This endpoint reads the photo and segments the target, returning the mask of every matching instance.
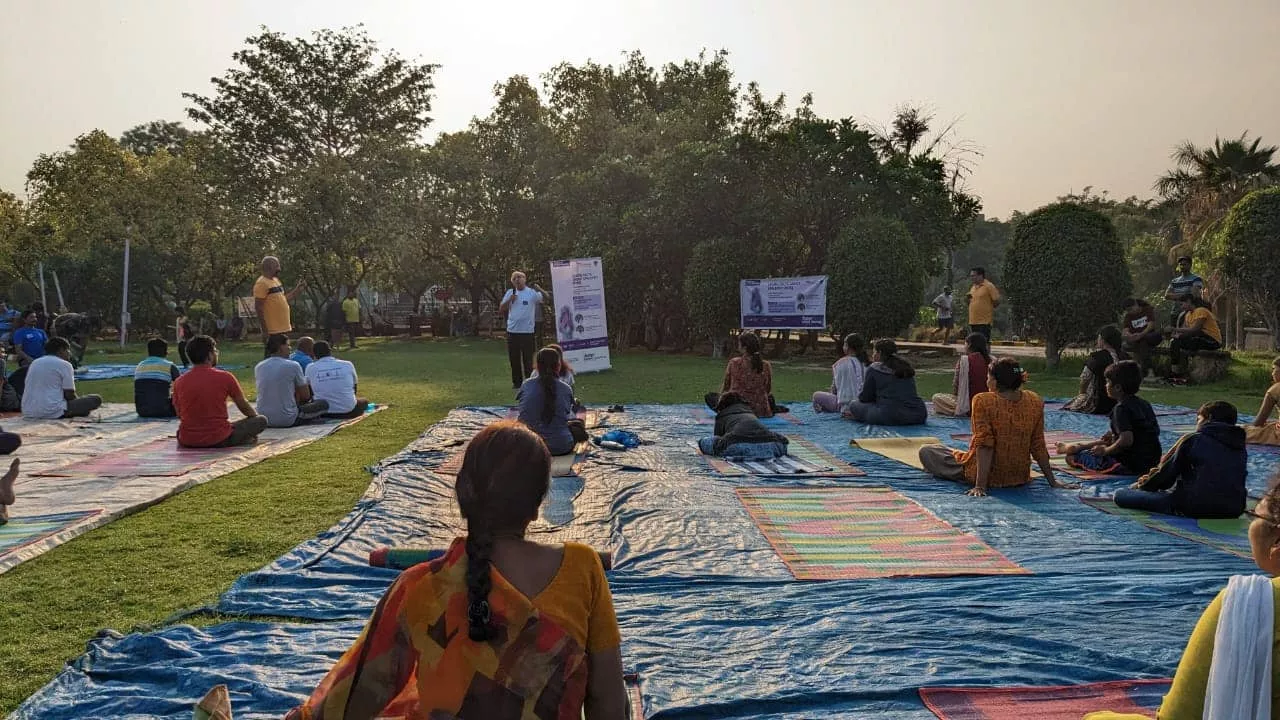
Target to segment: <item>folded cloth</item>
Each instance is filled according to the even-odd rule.
[[[1274,635],[1274,592],[1270,578],[1259,575],[1231,576],[1223,598],[1222,608],[1216,632],[1204,707],[1203,720],[1271,720],[1272,646]]]

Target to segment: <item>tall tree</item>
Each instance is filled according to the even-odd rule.
[[[193,134],[179,122],[156,120],[129,129],[122,133],[119,142],[122,147],[138,155],[153,155],[162,148],[175,156],[181,154],[185,144]]]
[[[1272,332],[1274,349],[1280,350],[1280,240],[1280,186],[1252,192],[1232,207],[1215,242],[1222,258],[1225,273],[1234,280],[1245,303],[1263,318],[1268,328]]]

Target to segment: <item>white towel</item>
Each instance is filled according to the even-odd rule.
[[[1245,576],[1237,575],[1230,578],[1224,597],[1214,642],[1214,647],[1203,712],[1203,720],[1270,720],[1271,712],[1273,639],[1274,635],[1274,598],[1271,579],[1260,575]]]

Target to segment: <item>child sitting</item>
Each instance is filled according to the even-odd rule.
[[[1142,381],[1142,370],[1135,361],[1126,360],[1110,365],[1105,372],[1105,390],[1115,404],[1110,414],[1110,430],[1098,440],[1070,445],[1058,443],[1058,453],[1065,455],[1069,466],[1106,474],[1129,475],[1143,475],[1158,463],[1161,456],[1158,422],[1150,403],[1137,396]]]
[[[1270,445],[1280,445],[1280,421],[1272,422],[1270,420],[1272,414],[1280,403],[1280,356],[1273,361],[1271,376],[1273,383],[1266,392],[1261,407],[1252,423],[1244,428],[1248,443]]]
[[[1215,401],[1204,404],[1199,410],[1196,431],[1183,436],[1161,460],[1156,468],[1142,477],[1129,488],[1118,490],[1113,497],[1117,506],[1163,514],[1200,518],[1237,518],[1245,511],[1247,493],[1246,489],[1247,459],[1244,430],[1237,426],[1237,410],[1229,402]]]
[[[701,438],[698,445],[701,452],[707,455],[754,459],[776,458],[787,454],[788,438],[767,429],[754,413],[751,407],[743,397],[732,392],[719,395],[713,436]]]

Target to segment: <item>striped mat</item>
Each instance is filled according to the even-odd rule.
[[[888,487],[834,487],[826,488],[739,488],[735,491],[751,517],[795,577],[801,580],[860,579],[885,577],[1029,574],[1025,570],[974,536],[958,530],[917,503]]]
[[[760,476],[764,477],[802,475],[813,477],[857,477],[867,475],[863,470],[838,457],[806,438],[788,435],[788,455],[772,459],[737,459],[702,455],[717,473],[727,476]]]
[[[164,437],[139,445],[125,448],[60,467],[32,472],[31,476],[50,477],[89,478],[107,477],[116,478],[181,476],[226,458],[244,454],[255,449],[267,447],[273,444],[274,439],[261,439],[254,445],[219,448],[181,448],[175,439]]]
[[[919,693],[925,706],[942,720],[1079,720],[1089,713],[1103,711],[1132,714],[1153,719],[1164,695],[1169,690],[1170,680],[1126,680],[1067,686],[1045,687],[978,688],[946,687],[920,688]]]
[[[8,522],[0,525],[0,557],[4,555],[58,533],[83,521],[103,513],[102,507],[93,509],[33,516],[11,516]]]

